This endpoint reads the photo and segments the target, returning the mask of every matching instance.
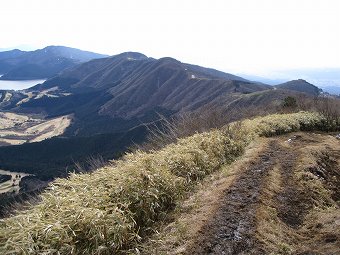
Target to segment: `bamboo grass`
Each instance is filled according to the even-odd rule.
[[[194,186],[197,182],[218,169],[224,164],[229,163],[242,154],[247,144],[258,136],[268,136],[295,131],[300,129],[309,130],[321,127],[324,123],[324,118],[320,114],[304,112],[290,114],[273,115],[246,120],[242,124],[234,123],[221,129],[195,135],[182,139],[158,151],[145,152],[139,151],[128,154],[121,159],[92,173],[82,174],[72,174],[66,179],[58,179],[52,183],[46,191],[41,194],[41,202],[24,211],[20,211],[16,215],[0,221],[0,254],[116,254],[132,248],[150,228],[180,201],[184,194]]]

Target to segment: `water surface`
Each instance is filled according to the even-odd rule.
[[[40,79],[36,79],[38,80],[0,80],[0,90],[21,90],[29,88],[37,84],[42,83],[46,80]],[[1,74],[0,77],[2,76]]]

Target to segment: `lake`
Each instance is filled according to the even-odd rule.
[[[37,80],[0,80],[0,90],[21,90],[29,88],[37,84],[42,83],[46,80],[39,79]],[[1,74],[0,77],[2,76]]]

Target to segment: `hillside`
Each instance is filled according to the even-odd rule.
[[[0,221],[0,250],[2,254],[9,254],[32,251],[36,253],[87,254],[138,254],[142,252],[148,254],[172,254],[167,238],[180,238],[183,242],[188,241],[187,228],[191,231],[190,240],[193,245],[197,241],[200,245],[177,247],[182,243],[173,239],[172,247],[175,253],[187,254],[226,253],[240,254],[245,251],[267,254],[274,252],[308,252],[316,247],[321,254],[330,254],[337,249],[339,232],[333,226],[337,222],[338,206],[339,162],[329,157],[338,157],[340,149],[338,142],[334,137],[309,133],[266,140],[258,137],[270,136],[302,130],[307,131],[328,129],[330,124],[322,115],[303,112],[292,114],[267,116],[232,124],[221,129],[199,134],[180,140],[158,151],[145,152],[137,151],[92,173],[84,174],[75,174],[66,179],[57,179],[49,189],[41,194],[41,200],[38,204],[28,206],[25,211]],[[192,220],[196,219],[195,224],[187,225],[176,216],[165,217],[171,212],[185,204],[183,200],[189,197],[201,181],[220,169],[228,169],[228,165],[245,153],[252,156],[247,166],[241,165],[228,175],[236,180],[224,183],[222,178],[219,183],[226,189],[216,185],[202,187],[207,192],[219,187],[225,195],[216,197],[219,202],[215,210],[208,210],[211,216],[201,221],[196,213],[186,217]],[[177,232],[168,232],[168,226],[163,233],[158,223],[172,221],[174,227],[181,225]],[[159,235],[168,234],[160,240],[154,239],[150,240],[151,246],[146,242],[151,234],[159,231]],[[201,208],[193,205],[182,212],[190,213]],[[256,151],[248,149],[260,142],[263,146]],[[300,246],[294,241],[299,237],[304,242]],[[316,235],[310,236],[308,229],[312,229]],[[226,235],[218,233],[221,229],[225,230]],[[203,198],[207,195],[200,193],[198,197]],[[327,150],[328,155],[321,153]],[[199,230],[192,236],[194,230]],[[319,242],[317,248],[315,241]]]
[[[315,96],[319,95],[322,90],[317,87],[316,86],[311,84],[304,80],[300,79],[298,80],[294,80],[284,83],[277,85],[274,87],[281,89],[291,90],[305,93]]]
[[[76,116],[72,125],[67,131],[68,136],[77,135],[85,136],[113,132],[118,132],[135,127],[141,123],[153,121],[158,118],[159,113],[166,116],[181,112],[197,111],[205,107],[223,107],[236,98],[249,93],[271,89],[270,86],[252,83],[240,77],[201,67],[182,63],[174,59],[168,58],[156,60],[139,53],[129,52],[106,58],[93,60],[64,71],[59,75],[25,91],[13,93],[11,99],[5,100],[4,92],[1,99],[0,108],[21,113],[44,113],[49,117],[65,115],[72,113]]]
[[[0,60],[9,59],[13,58],[18,57],[24,54],[26,52],[16,49],[15,50],[5,51],[0,52]],[[2,67],[3,69],[0,69],[3,73],[4,69],[6,71],[6,68]]]
[[[89,160],[92,158],[96,159],[99,158],[104,160],[117,159],[131,146],[135,144],[139,144],[145,141],[147,134],[147,128],[142,125],[132,129],[121,132],[101,134],[85,137],[73,137],[69,138],[61,137],[53,137],[40,142],[24,143],[20,145],[0,147],[0,169],[4,169],[14,171],[20,171],[36,175],[37,178],[46,181],[50,181],[57,177],[67,177],[70,172],[74,172],[76,168],[75,164],[78,163],[85,166],[85,171]]]
[[[42,49],[26,52],[18,50],[13,50],[5,52],[0,52],[0,74],[4,74],[0,79],[5,80],[18,80],[41,79],[49,78],[68,68],[72,67],[80,63],[88,61],[92,59],[106,57],[108,56],[99,54],[62,46],[49,46]]]

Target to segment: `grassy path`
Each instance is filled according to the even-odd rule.
[[[175,220],[167,226],[163,227],[158,234],[150,238],[149,242],[144,246],[142,254],[297,254],[339,254],[340,240],[340,233],[339,229],[340,219],[339,199],[340,191],[340,142],[330,135],[309,133],[296,133],[272,138],[262,139],[255,149],[244,157],[243,162],[235,162],[228,171],[229,175],[215,179],[202,185],[201,189],[185,202],[182,208],[182,212],[174,215]]]

